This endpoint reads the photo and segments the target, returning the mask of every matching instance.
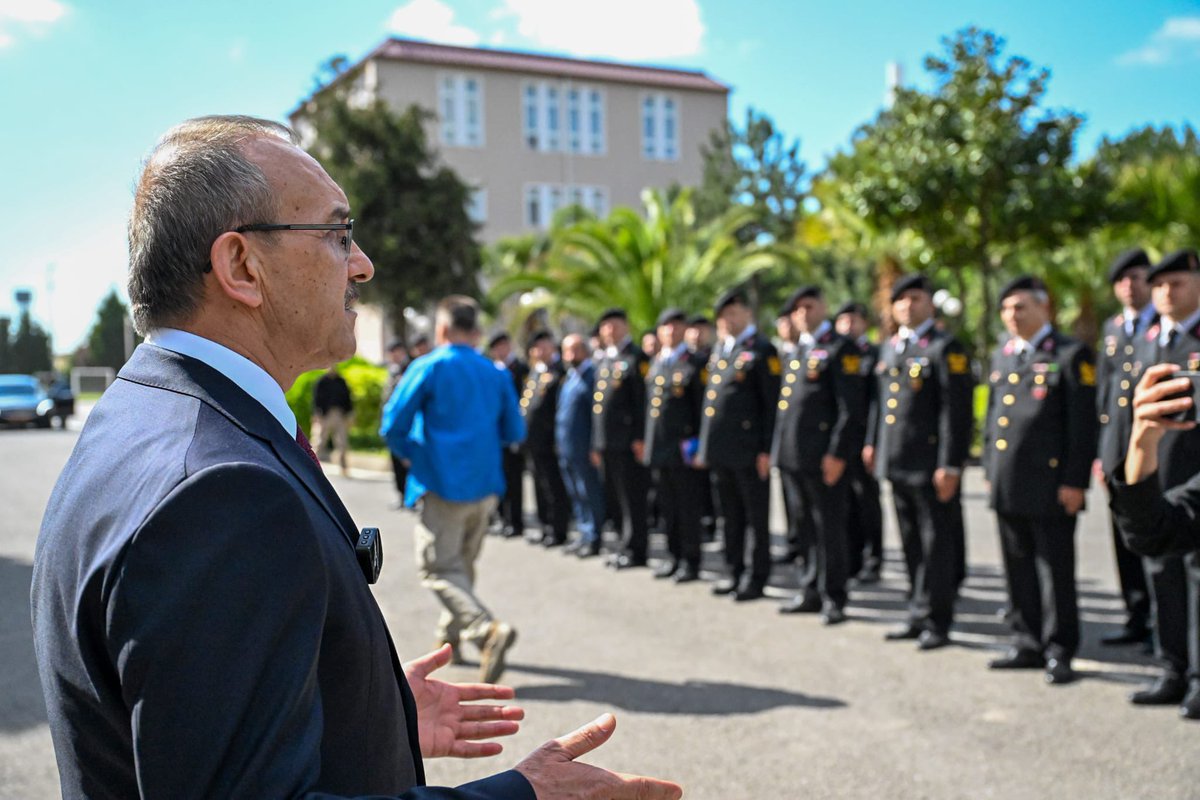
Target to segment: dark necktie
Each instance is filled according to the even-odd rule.
[[[302,430],[297,426],[296,442],[314,463],[319,468],[321,467],[320,460],[312,448],[308,439]]]

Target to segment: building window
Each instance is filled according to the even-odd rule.
[[[526,222],[527,226],[535,228],[539,228],[543,227],[541,195],[543,186],[538,185],[526,186],[525,196]]]
[[[488,193],[486,188],[479,188],[472,191],[468,200],[466,209],[469,218],[475,223],[481,225],[487,222],[487,195]]]
[[[657,93],[643,95],[641,110],[642,128],[642,157],[649,160],[677,160],[679,156],[679,127],[678,100],[673,96]]]
[[[463,147],[482,147],[484,142],[483,81],[478,76],[461,74],[444,74],[439,81],[439,100],[438,104],[440,119],[441,141],[443,145]]]
[[[549,227],[556,213],[567,207],[577,206],[600,217],[606,216],[609,211],[608,191],[606,187],[583,185],[527,184],[525,188],[525,219],[527,227],[541,229]]]
[[[566,83],[541,81],[525,83],[522,94],[522,121],[523,137],[528,149],[543,152],[568,152],[587,155],[602,155],[605,151],[604,122],[604,92],[597,88]]]

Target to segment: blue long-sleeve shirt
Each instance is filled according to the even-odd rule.
[[[442,345],[411,364],[383,410],[380,432],[394,453],[410,462],[404,502],[411,506],[428,491],[451,502],[472,502],[506,490],[500,456],[503,447],[523,441],[526,429],[519,411],[511,376],[465,344]]]
[[[587,458],[591,449],[593,405],[594,369],[590,359],[575,368],[570,369],[560,388],[556,418],[556,446],[560,455],[569,459]]]

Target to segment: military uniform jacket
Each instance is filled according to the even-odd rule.
[[[772,462],[780,468],[813,472],[820,471],[822,457],[828,454],[847,461],[861,452],[865,431],[867,404],[866,380],[862,373],[862,356],[855,343],[830,329],[810,345],[800,345],[785,366],[776,417]]]
[[[525,420],[527,432],[526,445],[530,451],[545,452],[553,452],[555,448],[555,422],[559,391],[564,371],[560,363],[555,362],[544,369],[531,368],[521,392],[519,404],[521,413]]]
[[[735,469],[745,469],[754,465],[758,454],[771,452],[776,408],[779,391],[781,365],[774,346],[758,332],[738,344],[727,354],[722,346],[715,347],[708,363],[709,378],[704,400],[697,458],[707,466]]]
[[[1012,339],[993,353],[989,378],[988,416],[984,439],[984,467],[991,484],[990,506],[998,512],[1037,517],[1059,516],[1065,513],[1056,496],[1060,485],[1086,489],[1096,451],[1097,419],[1095,412],[1096,374],[1091,347],[1053,330],[1024,359],[1016,353]]]
[[[1120,423],[1131,411],[1132,389],[1135,382],[1134,369],[1137,361],[1135,348],[1144,335],[1130,335],[1126,333],[1124,316],[1119,314],[1105,322],[1100,350],[1097,354],[1097,408],[1099,423],[1099,440],[1098,453],[1105,475],[1124,464],[1127,440],[1121,436],[1121,428],[1128,434],[1129,428]],[[1150,327],[1157,327],[1158,318],[1155,314]]]
[[[928,484],[938,468],[961,469],[968,455],[973,428],[973,397],[974,381],[967,352],[957,339],[935,328],[931,328],[916,341],[908,343],[902,353],[897,351],[899,341],[896,336],[881,346],[875,370],[877,385],[877,402],[868,421],[867,444],[874,446],[877,475],[887,479],[913,485]]]
[[[1200,323],[1179,333],[1172,347],[1160,345],[1161,325],[1156,322],[1140,337],[1135,345],[1133,376],[1130,382],[1134,386],[1143,370],[1156,363],[1171,363],[1180,365],[1184,369],[1194,371],[1200,370]],[[1187,483],[1194,474],[1200,471],[1200,427],[1187,431],[1165,431],[1159,445],[1159,465],[1158,474],[1161,487],[1165,490]],[[1125,395],[1127,402],[1123,409],[1124,413],[1119,421],[1118,430],[1122,442],[1128,443],[1132,422],[1132,386]],[[1118,463],[1124,464],[1123,456]]]
[[[626,450],[644,435],[646,398],[644,380],[649,370],[649,361],[644,352],[628,340],[614,357],[605,356],[596,363],[593,411],[592,449],[597,451],[612,450]]]
[[[685,349],[669,366],[660,357],[653,360],[646,381],[648,403],[645,426],[645,465],[653,467],[680,466],[684,463],[680,447],[681,443],[698,436],[699,432],[705,382],[707,377],[704,361]]]

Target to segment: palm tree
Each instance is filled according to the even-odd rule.
[[[630,208],[617,208],[604,220],[585,215],[554,225],[546,235],[547,248],[510,244],[498,249],[509,256],[507,265],[502,255],[492,260],[509,270],[492,285],[488,298],[495,303],[514,296],[522,297],[518,313],[527,316],[542,309],[555,318],[566,316],[591,321],[609,307],[624,307],[634,330],[650,329],[662,309],[673,306],[692,312],[708,309],[719,293],[765,270],[803,270],[795,249],[772,242],[746,244],[735,235],[755,218],[751,209],[736,207],[704,226],[697,223],[690,190],[684,190],[670,202],[662,191],[646,190],[642,193],[645,217]],[[519,264],[521,253],[530,253],[530,260]]]

